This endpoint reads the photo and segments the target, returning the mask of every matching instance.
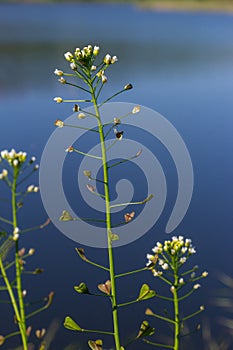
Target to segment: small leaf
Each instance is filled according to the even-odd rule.
[[[91,171],[89,170],[84,170],[83,172],[86,177],[91,178]]]
[[[68,330],[79,331],[83,331],[83,329],[81,329],[81,328],[71,317],[67,316],[65,319],[64,324],[65,328],[70,329]]]
[[[103,284],[99,284],[98,287],[99,290],[108,295],[110,295],[111,289],[111,282],[112,281],[108,280]]]
[[[147,284],[143,284],[140,291],[139,296],[137,299],[138,301],[143,300],[144,300],[154,297],[156,294],[156,292],[150,289],[150,288]]]
[[[154,314],[152,310],[148,308],[147,308],[145,312],[146,315],[153,315]]]
[[[82,260],[87,261],[87,259],[85,255],[85,252],[83,248],[76,248],[76,250],[79,256]]]
[[[135,212],[134,211],[130,213],[126,213],[124,216],[125,222],[127,223],[131,221],[134,217],[135,216]]]
[[[68,211],[64,210],[62,213],[62,214],[59,219],[61,221],[70,221],[74,220],[74,219]]]
[[[83,282],[82,282],[78,285],[80,286],[74,286],[75,291],[81,294],[90,294],[88,289],[85,283]]]
[[[117,234],[111,233],[110,237],[111,235],[111,240],[114,241],[119,240],[119,236]]]
[[[139,333],[138,333],[136,338],[138,339],[143,337],[145,336],[149,336],[154,334],[155,330],[155,329],[150,327],[149,323],[147,321],[143,321],[140,327]]]
[[[94,191],[95,193],[96,188],[93,186],[89,184],[86,185],[86,186],[89,191],[93,193]]]
[[[102,350],[103,348],[103,343],[101,339],[97,339],[96,341],[90,340],[88,342],[89,347],[93,350]]]

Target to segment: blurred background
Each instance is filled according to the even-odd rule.
[[[204,339],[201,331],[184,339],[184,346],[194,349],[214,349],[214,339],[220,344],[222,340],[231,343],[231,327],[226,318],[231,318],[231,303],[228,298],[232,295],[232,290],[228,293],[233,282],[225,276],[232,276],[232,254],[233,250],[232,221],[233,195],[232,179],[233,171],[232,151],[233,109],[233,17],[230,13],[157,10],[132,4],[63,3],[49,4],[32,4],[0,3],[0,105],[1,125],[0,148],[22,150],[36,156],[39,163],[45,145],[54,128],[54,120],[64,119],[72,113],[72,106],[67,104],[56,104],[53,100],[54,96],[72,97],[73,90],[58,83],[53,71],[57,68],[66,70],[67,65],[63,56],[64,52],[89,44],[101,46],[101,56],[108,52],[119,57],[119,61],[108,73],[109,80],[103,91],[103,98],[120,89],[127,83],[133,83],[134,89],[120,96],[116,101],[132,102],[154,109],[166,117],[176,128],[185,142],[193,163],[195,183],[192,201],[185,218],[173,234],[181,234],[192,239],[198,253],[194,257],[192,263],[209,272],[209,278],[203,281],[203,287],[196,293],[191,302],[184,305],[184,314],[205,303],[204,324]],[[62,325],[65,316],[70,315],[85,328],[111,328],[111,319],[104,301],[75,293],[72,287],[84,281],[92,288],[106,279],[106,275],[80,260],[75,251],[77,244],[60,233],[51,225],[43,230],[24,236],[24,246],[36,248],[36,253],[29,263],[34,267],[42,267],[46,270],[42,275],[28,277],[30,301],[46,295],[53,289],[57,294],[50,309],[32,320],[35,328],[47,328],[53,323],[52,330],[58,329],[52,341],[50,349],[87,349],[87,335],[67,331]],[[165,172],[168,186],[168,196],[165,209],[155,227],[135,243],[115,249],[118,272],[145,266],[146,254],[150,252],[156,241],[167,239],[165,227],[177,193],[177,181],[175,167],[162,145],[155,141],[149,143],[161,163]],[[160,302],[154,300],[130,306],[120,312],[122,338],[126,343],[139,329],[146,307],[161,310]],[[29,227],[46,220],[47,216],[38,194],[26,203],[20,216],[20,222]],[[164,287],[148,273],[120,281],[121,294],[133,299],[140,287],[142,279],[158,291]],[[86,253],[93,261],[106,262],[106,250],[85,247]],[[7,333],[11,319],[8,307],[4,306],[0,323],[0,334]],[[163,340],[169,335],[164,325],[154,320],[149,320],[156,329],[156,340]],[[214,301],[218,295],[229,302],[227,309],[217,307]],[[2,349],[13,349],[19,343],[16,339],[6,343]],[[130,349],[149,349],[149,344],[131,344]],[[202,316],[188,322],[191,332],[200,321]],[[1,213],[9,215],[9,211],[4,203],[0,202]],[[112,340],[106,337],[104,348],[112,349]],[[224,344],[219,349],[232,349],[231,345]],[[208,321],[213,332],[209,334]],[[1,185],[2,196],[6,194]],[[34,182],[39,182],[35,175]]]

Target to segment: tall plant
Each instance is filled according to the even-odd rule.
[[[23,350],[29,350],[29,338],[32,328],[31,321],[28,321],[31,317],[48,308],[52,301],[53,295],[53,291],[41,301],[43,305],[37,309],[27,312],[28,307],[32,304],[26,300],[27,290],[23,282],[23,274],[39,274],[43,270],[39,268],[29,272],[25,267],[25,260],[34,254],[35,250],[34,248],[27,249],[20,246],[21,236],[27,232],[43,228],[49,223],[48,219],[44,224],[30,228],[23,228],[19,221],[19,212],[23,206],[25,199],[29,194],[38,192],[39,188],[34,185],[25,186],[25,182],[34,172],[38,170],[38,165],[34,165],[35,157],[28,158],[26,152],[17,152],[13,149],[10,151],[5,150],[1,151],[0,164],[2,168],[0,175],[0,179],[3,184],[7,186],[10,193],[10,205],[8,210],[11,214],[9,218],[0,217],[1,226],[0,264],[0,278],[1,284],[0,291],[4,291],[8,293],[10,303],[14,313],[14,320],[18,330],[4,336],[0,335],[0,345],[13,336],[20,335]],[[38,338],[42,338],[45,332],[37,329],[36,334]],[[43,349],[41,344],[40,349]]]

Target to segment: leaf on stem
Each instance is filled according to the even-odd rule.
[[[74,219],[68,211],[64,210],[63,210],[62,214],[59,219],[61,221],[73,221]]]
[[[90,340],[88,342],[89,347],[93,350],[102,350],[103,348],[103,343],[101,339],[97,339],[96,341]]]
[[[111,240],[112,241],[114,241],[119,240],[119,236],[118,235],[111,232],[110,234]]]
[[[91,178],[91,171],[89,170],[84,170],[83,172],[85,176],[89,178],[90,180]]]
[[[81,294],[90,294],[88,288],[84,282],[81,282],[78,286],[74,286],[75,291]]]
[[[155,291],[150,289],[150,288],[147,284],[143,284],[140,291],[139,296],[138,295],[137,301],[145,300],[151,298],[153,298],[156,294],[156,292]]]
[[[64,327],[70,330],[77,331],[83,331],[83,330],[71,317],[67,316],[65,319],[64,323]]]
[[[94,191],[95,193],[96,188],[93,186],[89,184],[86,185],[86,186],[89,191],[93,193]]]
[[[76,248],[76,250],[79,256],[82,260],[87,261],[87,259],[85,255],[85,252],[83,248]]]
[[[154,334],[155,333],[155,329],[151,327],[150,326],[148,322],[144,320],[141,325],[140,328],[140,329],[136,337],[136,339],[142,338],[142,337],[146,336],[150,336]]]
[[[131,221],[134,217],[135,216],[135,212],[134,211],[130,213],[126,213],[124,216],[125,222],[127,223]]]
[[[108,295],[110,295],[111,291],[111,281],[109,280],[108,279],[105,283],[101,284],[98,285],[98,289],[102,292]]]

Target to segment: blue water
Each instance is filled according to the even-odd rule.
[[[224,312],[212,306],[211,301],[220,286],[217,277],[217,271],[232,275],[232,251],[233,163],[232,159],[233,103],[232,95],[233,87],[233,16],[213,14],[154,12],[128,6],[77,5],[0,5],[0,77],[1,149],[13,147],[24,150],[40,159],[44,147],[54,128],[53,123],[57,118],[63,119],[71,114],[71,105],[56,105],[52,100],[54,96],[72,96],[73,90],[58,84],[53,72],[55,68],[66,68],[62,53],[89,43],[100,45],[103,53],[107,51],[119,57],[119,62],[112,67],[107,89],[103,93],[103,97],[108,97],[108,91],[116,91],[130,81],[135,88],[115,100],[135,103],[149,107],[164,115],[175,127],[185,141],[193,163],[195,182],[192,201],[186,216],[174,233],[191,237],[199,252],[192,262],[209,271],[210,275],[193,301],[194,305],[204,304],[208,307],[204,317],[211,318],[214,335],[219,338],[226,330],[217,324],[218,319]],[[67,331],[61,325],[64,316],[70,315],[84,327],[110,328],[111,320],[105,302],[88,296],[81,296],[73,291],[73,286],[84,280],[93,288],[106,279],[105,274],[98,274],[95,268],[80,261],[74,249],[77,245],[51,226],[42,231],[24,237],[26,247],[36,246],[37,253],[30,263],[34,266],[45,267],[44,275],[27,278],[30,284],[30,299],[37,299],[54,289],[57,293],[52,308],[32,320],[36,328],[47,327],[55,318],[60,326],[50,349],[64,349],[69,343],[76,343],[74,349],[87,349],[86,339],[96,339],[97,335],[88,336]],[[164,230],[173,205],[177,189],[177,181],[174,166],[161,145],[151,143],[151,147],[156,153],[165,171],[168,185],[168,198],[164,211],[155,227],[140,239],[129,245],[116,249],[117,270],[124,271],[145,265],[145,257],[157,240],[167,239]],[[120,312],[122,337],[126,342],[139,326],[147,306],[155,309],[160,306],[153,301],[130,306]],[[42,222],[47,216],[39,197],[28,203],[21,217],[29,226]],[[128,297],[134,297],[141,284],[141,278],[157,290],[157,282],[149,273],[120,281]],[[106,262],[106,251],[85,247],[87,254],[98,262]],[[185,340],[190,348],[205,349],[200,333]],[[1,317],[0,328],[2,335],[7,331],[10,320],[6,315],[8,322]],[[166,332],[163,324],[160,334],[159,323],[153,319],[151,323],[158,329],[158,337]],[[131,345],[128,349],[149,349],[149,345]],[[111,339],[105,338],[105,348],[111,349]],[[200,319],[196,318],[188,324],[191,329]],[[2,347],[8,349],[18,343],[10,342]],[[73,188],[67,188],[69,194]]]

